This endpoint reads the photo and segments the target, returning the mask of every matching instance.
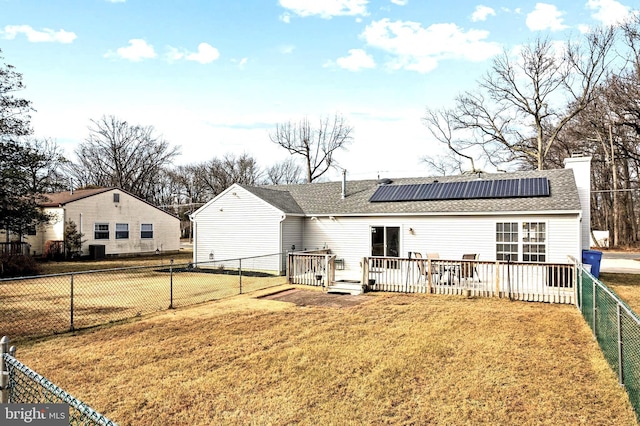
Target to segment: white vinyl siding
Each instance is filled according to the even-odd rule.
[[[363,257],[370,255],[370,226],[399,226],[401,231],[400,244],[400,257],[407,257],[409,252],[419,252],[424,256],[428,253],[439,253],[440,257],[446,259],[461,259],[463,254],[471,253],[478,254],[481,261],[496,261],[496,222],[545,222],[547,234],[546,251],[546,262],[567,262],[567,255],[580,257],[578,229],[578,215],[553,215],[504,217],[495,215],[477,216],[451,216],[367,217],[338,217],[333,221],[326,217],[320,217],[316,220],[305,219],[303,247],[307,249],[320,249],[326,245],[339,258],[345,258],[345,269],[358,271]]]
[[[272,271],[280,271],[282,267],[280,254],[282,249],[281,222],[285,217],[284,213],[239,186],[234,185],[198,211],[195,217],[196,227],[196,244],[194,248],[194,261],[199,262],[208,262],[211,256],[216,261],[269,255],[271,256],[250,260],[254,268]],[[207,267],[206,263],[200,266]]]

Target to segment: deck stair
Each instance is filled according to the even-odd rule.
[[[345,294],[358,295],[363,293],[363,287],[360,281],[354,280],[337,280],[339,281],[334,281],[328,286],[327,291],[329,293],[341,293]]]

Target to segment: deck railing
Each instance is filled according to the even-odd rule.
[[[571,264],[465,260],[390,258],[386,257],[367,257],[366,261],[368,268],[368,284],[370,290],[404,292],[416,293],[461,294],[490,297],[509,297],[517,300],[572,304],[575,300],[575,265]]]
[[[576,264],[513,262],[468,260],[426,259],[384,257],[365,257],[362,262],[362,268],[359,274],[366,288],[371,291],[383,291],[417,293],[456,294],[490,297],[508,297],[516,300],[571,304],[575,302],[575,290]],[[319,286],[331,285],[335,279],[334,254],[289,253],[288,278],[290,283]]]
[[[292,284],[298,284],[327,287],[335,281],[335,255],[329,254],[329,250],[317,250],[319,251],[306,252],[289,253],[287,270],[288,282]]]

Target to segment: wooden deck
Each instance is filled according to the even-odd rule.
[[[483,297],[508,297],[515,300],[571,304],[575,303],[575,280],[577,276],[577,269],[575,264],[483,261],[474,260],[422,259],[379,257],[371,257],[363,258],[361,271],[336,271],[335,266],[336,255],[326,252],[320,253],[290,253],[289,258],[288,279],[290,283],[317,286],[321,286],[327,290],[346,281],[354,281],[353,277],[360,277],[358,285],[366,291],[382,291],[416,293],[450,294]]]

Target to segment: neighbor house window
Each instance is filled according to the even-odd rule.
[[[546,262],[546,223],[542,222],[522,222],[522,244],[523,261],[538,262]]]
[[[129,224],[123,223],[116,223],[116,228],[115,235],[116,239],[128,239],[129,237]]]
[[[153,238],[153,224],[141,224],[141,238],[144,239],[148,239]]]
[[[118,203],[120,200],[120,194],[116,193],[114,193],[113,196],[113,201],[114,203]]]
[[[96,240],[105,239],[109,239],[109,224],[107,223],[98,223],[94,224],[94,239]]]
[[[28,225],[26,228],[26,235],[28,235],[32,236],[37,234],[37,230],[35,225]]]
[[[500,261],[518,261],[518,222],[507,222],[505,223],[496,223],[496,259]]]

